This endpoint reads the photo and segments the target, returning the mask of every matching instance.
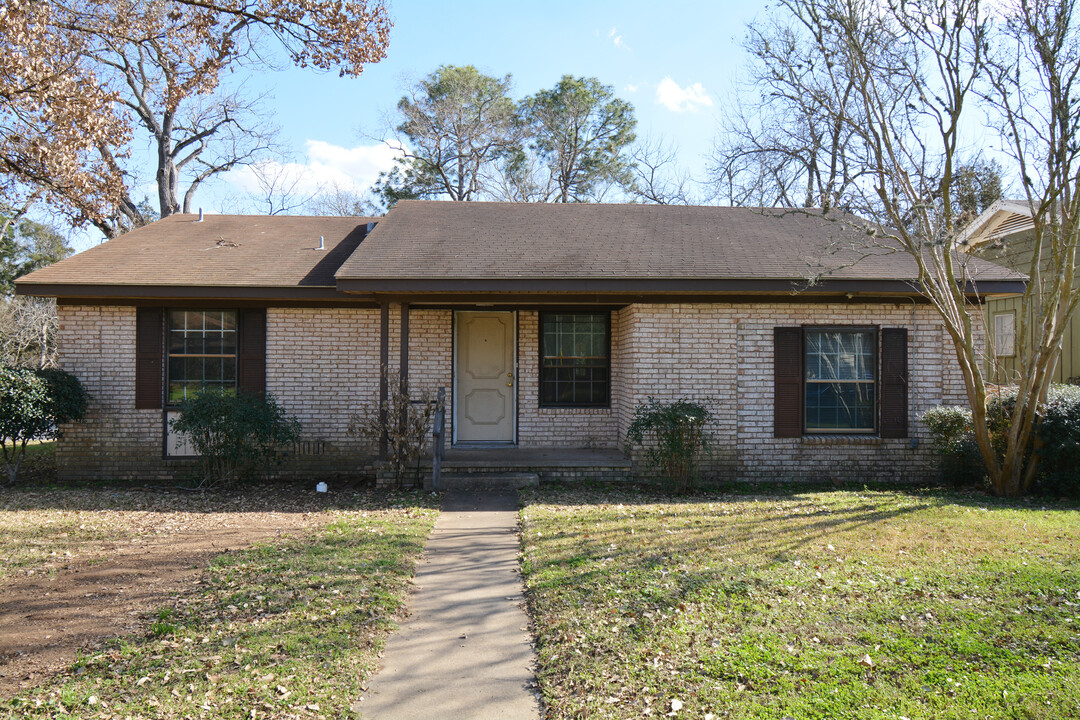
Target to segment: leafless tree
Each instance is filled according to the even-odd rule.
[[[293,165],[264,160],[251,166],[258,188],[251,196],[253,201],[261,213],[268,215],[292,214],[299,212],[308,206],[324,189],[320,187],[312,188],[303,168]]]
[[[685,205],[692,204],[692,179],[688,171],[678,165],[678,149],[674,144],[668,143],[662,138],[653,138],[649,137],[638,145],[630,155],[631,169],[633,179],[628,189],[630,196],[647,203],[667,205]]]
[[[379,200],[370,193],[360,193],[335,184],[324,189],[309,202],[307,209],[311,214],[326,216],[352,216],[369,217],[380,216],[384,212],[380,205]]]
[[[716,196],[734,205],[742,205],[828,208],[844,204],[844,198],[866,170],[859,156],[861,149],[855,127],[861,114],[855,95],[856,77],[830,58],[819,57],[819,49],[812,37],[784,19],[774,18],[749,24],[743,47],[753,60],[741,92],[730,105],[731,111],[722,118],[722,130],[714,145],[710,170]]]
[[[825,122],[843,127],[843,154],[853,171],[845,195],[851,208],[876,221],[867,228],[873,245],[907,253],[918,266],[918,288],[938,313],[954,347],[973,414],[975,436],[996,493],[1012,496],[1028,491],[1035,477],[1035,465],[1028,461],[1039,404],[1045,400],[1066,322],[1080,299],[1076,284],[1076,248],[1080,226],[1080,171],[1075,103],[1080,87],[1080,52],[1073,12],[1076,0],[1023,0],[992,15],[979,0],[922,0],[885,4],[867,0],[779,0],[787,24],[811,50],[805,57],[819,70],[807,92],[828,91],[845,103],[819,106]],[[1032,207],[1042,255],[1052,257],[1051,272],[1038,273],[1039,252],[1032,264],[1034,280],[1024,298],[1036,308],[1034,326],[1019,327],[1020,347],[1028,349],[1019,361],[1021,380],[1002,456],[996,451],[987,424],[986,407],[989,392],[981,344],[980,310],[967,297],[977,279],[955,240],[966,218],[955,195],[966,149],[977,141],[966,134],[989,112],[1011,154]]]
[[[11,365],[25,365],[44,368],[57,366],[57,354],[56,337],[59,326],[55,299],[14,296],[0,299],[0,362]]]

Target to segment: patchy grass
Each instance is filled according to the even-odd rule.
[[[223,515],[242,518],[251,513],[273,512],[307,516],[333,507],[336,501],[328,498],[321,503],[310,500],[310,493],[300,493],[294,488],[272,485],[257,485],[229,492],[201,493],[136,489],[120,487],[34,487],[0,490],[0,582],[0,586],[17,576],[56,571],[76,561],[92,563],[105,557],[118,542],[148,542],[170,537],[178,533],[201,533],[216,528]]]
[[[392,495],[365,493],[354,495],[353,507],[334,509],[335,518],[302,538],[286,538],[218,557],[201,578],[196,591],[179,597],[147,618],[147,634],[110,640],[100,650],[80,656],[72,669],[43,686],[5,703],[8,718],[336,718],[356,716],[349,706],[362,694],[362,684],[377,665],[377,654],[403,602],[409,577],[437,514],[432,497],[419,494]]]
[[[772,496],[716,495],[684,499],[608,489],[541,488],[530,492],[523,510],[524,569],[538,640],[539,680],[551,718],[623,718],[644,716],[770,718],[1080,718],[1080,512],[1076,508],[1019,503],[941,493],[859,492],[792,492]]]

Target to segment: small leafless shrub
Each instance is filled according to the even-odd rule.
[[[398,373],[384,369],[383,373],[389,389],[387,402],[384,410],[376,403],[368,404],[361,412],[351,415],[348,433],[376,445],[385,439],[387,447],[387,459],[394,475],[395,485],[400,488],[404,485],[411,470],[414,483],[420,483],[420,461],[431,426],[436,407],[432,394],[428,389],[412,395],[403,385]]]

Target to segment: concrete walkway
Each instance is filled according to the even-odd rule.
[[[444,495],[442,510],[417,569],[414,591],[409,600],[410,617],[389,637],[381,668],[371,680],[363,700],[355,705],[365,720],[430,720],[437,717],[465,720],[533,720],[540,717],[538,697],[534,690],[533,656],[518,564],[517,495],[512,489],[456,490]]]

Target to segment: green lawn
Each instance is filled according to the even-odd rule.
[[[551,718],[621,718],[669,715],[690,718],[1080,718],[1080,509],[933,492],[808,492],[757,496],[722,494],[685,499],[607,489],[541,488],[527,494],[522,512],[524,568],[538,640],[539,680]]]
[[[363,694],[362,686],[377,664],[377,655],[401,608],[414,565],[437,514],[435,500],[428,494],[357,493],[351,503],[333,508],[334,519],[300,538],[287,538],[219,557],[204,574],[196,589],[159,611],[145,634],[110,640],[102,650],[80,657],[73,668],[46,684],[0,705],[8,718],[337,718],[357,716],[349,707]]]

